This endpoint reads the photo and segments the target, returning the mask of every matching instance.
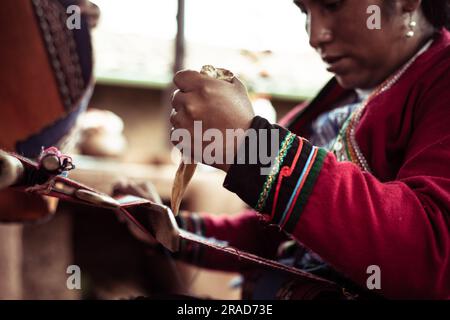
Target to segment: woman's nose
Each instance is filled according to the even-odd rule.
[[[331,42],[333,39],[333,34],[331,30],[321,21],[317,18],[313,19],[310,17],[308,22],[308,28],[309,42],[311,46],[316,49],[316,50],[320,48],[325,44]]]

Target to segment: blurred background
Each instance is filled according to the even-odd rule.
[[[0,54],[0,91],[1,109],[5,115],[0,120],[0,148],[36,158],[35,149],[47,144],[57,144],[74,157],[77,168],[70,177],[108,194],[117,180],[152,181],[165,202],[169,201],[172,184],[179,158],[169,141],[170,96],[173,90],[171,82],[174,71],[185,68],[200,70],[202,65],[209,64],[231,70],[246,83],[256,113],[276,122],[295,106],[315,95],[330,77],[319,58],[309,46],[304,24],[305,18],[291,0],[130,0],[126,1],[112,0],[81,1],[71,0],[4,0],[0,22],[0,41],[5,48]],[[237,299],[241,296],[236,275],[203,270],[174,261],[161,252],[151,251],[130,235],[126,227],[108,210],[88,208],[60,202],[56,210],[44,209],[32,199],[0,191],[0,235],[0,299],[125,299],[162,294],[182,293],[202,298]],[[236,214],[246,206],[234,195],[222,188],[224,173],[203,166],[196,173],[183,201],[182,209],[220,214]],[[64,30],[64,21],[70,14],[65,10],[71,5],[79,5],[82,9],[81,30]],[[68,290],[66,267],[73,264],[79,265],[82,275],[82,290]],[[167,270],[175,270],[182,279],[176,285]]]
[[[330,77],[320,58],[308,44],[308,38],[305,29],[305,17],[291,0],[248,0],[244,1],[234,0],[227,1],[213,0],[185,0],[184,5],[184,52],[182,67],[197,70],[206,64],[227,68],[240,76],[255,96],[269,98],[278,118],[282,117],[291,107],[313,96]],[[112,108],[121,114],[140,107],[136,100],[148,98],[144,110],[157,113],[161,107],[167,107],[166,102],[161,103],[160,94],[171,84],[175,59],[175,41],[177,34],[177,15],[178,1],[146,0],[130,0],[124,5],[122,1],[106,0],[96,0],[96,4],[101,8],[101,17],[97,26],[92,32],[95,60],[96,90],[93,97],[92,105],[99,108]],[[138,138],[132,134],[130,156],[135,160],[151,157],[153,153],[158,153],[158,145],[144,147],[138,144]],[[158,119],[154,125],[163,124],[156,116],[146,118]],[[165,147],[164,138],[157,140]],[[154,94],[150,99],[149,90]],[[144,122],[145,127],[153,127]],[[144,96],[138,96],[144,90]]]

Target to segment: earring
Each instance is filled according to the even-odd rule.
[[[408,24],[409,30],[406,34],[406,37],[409,38],[410,38],[414,37],[415,33],[414,28],[415,28],[417,24],[415,20],[413,20],[412,15],[412,13],[410,13],[409,22]]]

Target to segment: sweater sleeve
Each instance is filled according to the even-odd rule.
[[[259,256],[271,259],[275,259],[278,248],[280,244],[289,238],[277,227],[267,225],[255,211],[251,210],[247,210],[239,214],[233,215],[214,215],[203,213],[183,212],[177,217],[177,221],[180,227],[186,230],[209,239],[211,241],[217,241],[240,250],[255,254]],[[218,251],[182,240],[180,251],[176,254],[178,258],[185,262],[209,269],[233,272],[243,272],[251,266],[238,261],[238,258],[233,258]]]
[[[395,180],[381,183],[374,175],[363,171],[353,163],[337,161],[334,155],[312,145],[306,140],[259,117],[253,119],[252,129],[278,130],[279,147],[277,156],[268,175],[261,174],[262,163],[250,164],[235,164],[230,167],[223,185],[238,195],[248,204],[261,213],[271,224],[275,224],[316,253],[337,270],[365,288],[369,275],[366,268],[375,264],[381,269],[381,294],[389,298],[450,298],[450,271],[449,258],[450,254],[449,223],[450,201],[450,127],[448,123],[450,116],[449,107],[443,105],[446,101],[437,97],[427,106],[428,110],[413,133],[403,162]],[[247,141],[241,145],[241,151],[247,158],[250,149]]]

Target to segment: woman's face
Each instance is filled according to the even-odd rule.
[[[392,7],[390,11],[386,9],[388,0],[293,0],[307,16],[307,23],[306,27],[309,34],[311,46],[316,49],[328,66],[327,70],[335,74],[338,81],[344,88],[358,88],[365,89],[372,88],[382,82],[402,64],[409,58],[411,47],[406,36],[408,14],[403,12],[398,0]],[[381,29],[368,29],[367,22],[374,12],[366,13],[370,5],[377,5],[380,10]]]

